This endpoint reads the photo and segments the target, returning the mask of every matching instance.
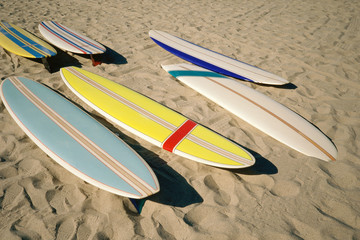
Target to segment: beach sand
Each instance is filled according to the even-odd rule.
[[[84,182],[57,164],[36,146],[15,123],[1,102],[0,109],[0,239],[220,239],[360,239],[360,14],[360,2],[351,0],[321,0],[317,1],[283,0],[266,1],[214,0],[205,1],[173,0],[144,1],[116,0],[31,0],[15,0],[0,2],[0,19],[15,24],[40,37],[37,25],[42,21],[54,20],[96,40],[108,48],[103,64],[92,68],[90,58],[61,52],[49,62],[55,67],[54,73],[49,73],[40,62],[7,54],[0,48],[0,74],[2,80],[10,76],[22,76],[42,83],[59,92],[88,111],[108,128],[122,138],[145,159],[154,170],[160,182],[161,191],[146,201],[141,215],[136,214],[128,199],[104,191]],[[322,130],[337,145],[338,157],[336,162],[326,162],[306,156],[271,138],[173,78],[161,68],[159,64],[171,64],[186,62],[164,50],[149,38],[148,33],[151,29],[164,31],[226,55],[256,66],[283,77],[291,82],[290,87],[272,87],[243,82],[295,111]],[[253,167],[235,171],[206,166],[167,152],[104,120],[71,92],[62,81],[58,69],[69,65],[80,65],[85,69],[113,80],[141,93],[171,108],[230,139],[251,151],[257,161]]]

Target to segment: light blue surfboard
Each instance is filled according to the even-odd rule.
[[[20,77],[10,77],[2,82],[0,89],[0,95],[3,102],[10,114],[26,134],[46,153],[59,164],[83,180],[112,193],[131,198],[140,199],[159,192],[159,183],[153,171],[141,157],[124,142],[89,115],[66,99],[42,84]]]

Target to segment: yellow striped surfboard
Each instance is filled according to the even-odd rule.
[[[204,127],[196,123],[182,115],[164,106],[149,98],[126,87],[100,76],[82,69],[74,67],[61,68],[60,73],[66,85],[83,101],[109,120],[142,138],[166,150],[195,161],[214,166],[225,168],[242,168],[252,166],[255,162],[254,157],[247,151],[235,143]]]
[[[0,24],[0,46],[6,50],[20,56],[30,58],[43,58],[52,56],[56,55],[56,50],[51,46],[44,41],[34,35],[15,25],[2,21]]]

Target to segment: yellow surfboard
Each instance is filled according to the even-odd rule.
[[[56,50],[51,46],[44,41],[35,36],[28,32],[13,24],[10,24],[6,22],[0,22],[0,46],[6,50],[20,56],[31,58],[43,58],[52,56],[56,55]]]
[[[182,115],[154,101],[149,98],[130,89],[105,78],[79,68],[73,67],[61,68],[60,74],[65,83],[77,96],[94,109],[109,120],[142,138],[164,149],[189,159],[209,165],[225,168],[242,168],[252,166],[255,162],[254,157],[247,151],[231,141],[208,129],[196,123]]]

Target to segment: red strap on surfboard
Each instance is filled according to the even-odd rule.
[[[187,120],[175,131],[166,139],[162,146],[162,148],[168,151],[173,152],[173,151],[178,144],[188,135],[188,133],[192,131],[197,124],[194,122],[190,120]]]

